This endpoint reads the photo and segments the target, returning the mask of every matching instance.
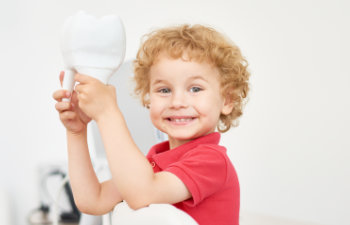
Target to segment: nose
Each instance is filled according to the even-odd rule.
[[[189,99],[188,98],[185,94],[184,92],[173,92],[173,94],[171,98],[171,108],[177,109],[181,108],[185,108],[188,107],[188,103]]]

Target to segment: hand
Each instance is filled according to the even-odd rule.
[[[59,112],[59,116],[61,121],[67,130],[73,133],[80,133],[86,130],[88,124],[91,120],[79,107],[79,101],[77,95],[75,91],[71,94],[69,91],[62,89],[53,92],[53,97],[57,102],[55,106],[57,111]],[[62,86],[64,76],[64,72],[61,72],[59,78]],[[63,102],[62,99],[64,98],[68,98],[72,95],[71,100],[70,102]]]
[[[87,115],[94,120],[97,121],[106,113],[112,112],[118,109],[116,98],[116,91],[114,86],[104,84],[98,80],[90,76],[86,75],[78,74],[78,72],[75,76],[75,81],[80,83],[75,87],[75,91],[79,94],[77,96],[78,98],[79,106],[83,111]]]

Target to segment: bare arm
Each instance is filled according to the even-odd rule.
[[[86,130],[80,134],[74,134],[68,131],[67,130],[68,152],[69,176],[75,201],[80,211],[89,214],[100,215],[105,214],[112,210],[115,205],[122,200],[112,180],[107,181],[100,184],[93,168],[88,149],[86,134]]]
[[[56,110],[59,112],[59,116],[62,123],[66,128],[67,132],[68,156],[69,170],[70,181],[75,201],[80,211],[89,214],[95,214],[100,215],[109,212],[121,199],[121,198],[112,180],[100,184],[97,178],[90,159],[87,142],[87,125],[91,119],[84,113],[83,113],[78,105],[77,93],[75,91],[71,94],[67,91],[62,89],[54,92],[53,97],[57,102],[55,106]],[[61,85],[65,74],[62,71],[59,76]],[[61,99],[71,97],[71,102],[63,102]]]
[[[136,209],[146,206],[152,203],[168,203],[173,204],[187,199],[192,196],[182,181],[176,176],[171,173],[167,172],[154,173],[152,167],[133,141],[121,112],[116,108],[106,112],[97,122],[106,150],[108,159],[114,182],[123,199],[127,201],[130,207]]]
[[[127,202],[131,208],[135,209],[143,207],[153,203],[169,203],[171,204],[186,200],[192,196],[185,185],[178,177],[171,173],[167,172],[154,173],[152,168],[148,161],[133,141],[121,112],[120,111],[116,99],[116,89],[112,86],[107,86],[96,79],[82,74],[76,74],[74,79],[80,83],[74,88],[78,92],[79,106],[86,115],[95,120],[99,128],[106,152],[109,165],[112,175],[112,180],[121,196],[121,198]],[[105,199],[110,196],[104,196],[99,199]],[[107,192],[99,192],[103,194]],[[69,157],[74,158],[74,156]]]

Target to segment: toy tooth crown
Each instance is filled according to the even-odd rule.
[[[124,28],[121,20],[118,16],[114,15],[105,16],[99,19],[82,11],[80,11],[67,19],[63,27],[61,41],[61,47],[64,63],[67,69],[65,79],[71,79],[72,73],[77,72],[94,77],[100,80],[101,82],[106,83],[111,75],[119,68],[123,61],[125,56],[126,41]],[[65,81],[68,86],[72,86],[72,81]],[[65,88],[71,91],[72,87],[67,87]]]

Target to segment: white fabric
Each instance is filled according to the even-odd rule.
[[[198,225],[196,221],[190,216],[184,212],[169,204],[151,204],[150,206],[146,207],[136,210],[131,209],[126,202],[120,202],[114,209],[112,216],[112,225]]]

